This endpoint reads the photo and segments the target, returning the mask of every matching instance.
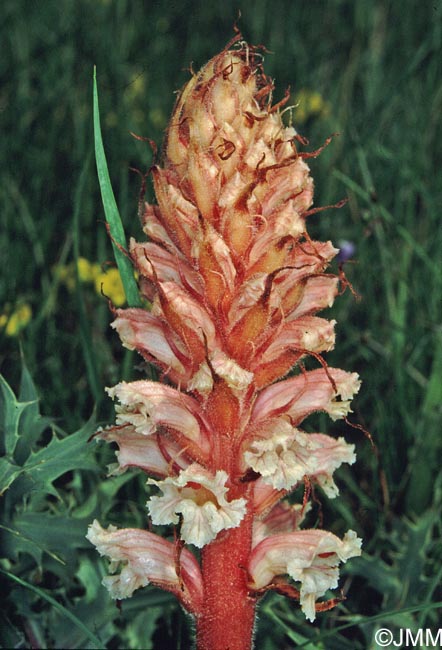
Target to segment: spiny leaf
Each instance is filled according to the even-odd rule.
[[[13,455],[19,437],[19,423],[20,417],[24,410],[28,407],[30,403],[17,401],[13,391],[4,378],[0,375],[0,413],[3,412],[2,420],[0,424],[0,429],[2,436],[2,443],[3,451],[8,457]]]
[[[0,458],[0,495],[1,497],[14,481],[20,474],[22,472],[22,468],[11,462],[5,457]]]
[[[96,470],[96,463],[93,458],[91,447],[86,443],[95,429],[95,422],[90,419],[80,430],[61,439],[54,436],[47,446],[31,454],[23,468],[24,472],[34,481],[35,489],[43,490],[58,497],[57,491],[52,482],[67,472],[77,469],[87,469]]]
[[[19,439],[15,450],[14,457],[18,465],[22,465],[26,461],[31,451],[32,447],[38,440],[42,433],[51,423],[50,418],[41,416],[39,405],[39,396],[22,354],[21,363],[22,367],[19,394],[18,398],[20,402],[25,402],[29,405],[24,410],[21,415],[19,423]]]
[[[20,391],[18,399],[4,378],[0,375],[0,429],[2,450],[8,462],[4,462],[0,473],[4,478],[5,474],[11,477],[16,465],[21,467],[30,454],[32,445],[36,442],[44,429],[50,424],[50,420],[40,415],[37,392],[27,369],[23,361]],[[9,487],[3,481],[0,485],[0,493]]]

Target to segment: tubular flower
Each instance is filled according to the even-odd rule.
[[[337,496],[338,490],[332,479],[332,472],[344,462],[351,463],[355,462],[354,446],[348,444],[341,438],[337,440],[323,434],[307,434],[293,427],[286,420],[282,419],[277,423],[270,421],[261,433],[264,437],[253,441],[250,448],[244,455],[245,464],[262,476],[264,482],[268,483],[277,489],[289,490],[306,476],[316,479],[324,489],[329,497]]]
[[[269,584],[276,575],[287,574],[295,581],[301,583],[300,600],[302,609],[308,619],[312,621],[315,619],[315,602],[317,598],[323,596],[328,589],[337,587],[338,581],[338,564],[360,554],[361,541],[353,530],[348,531],[342,541],[331,533],[319,530],[304,530],[284,534],[274,535],[260,542],[252,552],[249,564],[249,569],[253,586],[257,589],[262,588]]]
[[[174,545],[158,536],[147,531],[132,529],[119,530],[114,526],[110,526],[107,530],[102,528],[96,520],[89,528],[87,538],[94,544],[101,555],[108,556],[111,560],[111,574],[122,564],[120,573],[106,577],[104,583],[113,598],[120,599],[130,597],[135,590],[152,583],[175,593],[189,610],[198,610],[203,596],[200,568],[194,557],[188,550],[184,549],[180,556],[180,571],[178,576],[175,560],[175,550]]]
[[[193,464],[183,471],[176,477],[168,477],[162,481],[149,480],[148,484],[154,484],[162,490],[164,496],[153,496],[148,502],[148,509],[154,524],[160,524],[179,523],[178,513],[182,515],[182,520],[180,533],[183,540],[200,548],[214,539],[221,530],[238,526],[246,513],[246,499],[237,499],[227,502],[225,496],[228,489],[225,484],[228,477],[227,472],[219,470],[213,478],[207,471]]]
[[[126,595],[149,581],[174,591],[195,617],[198,650],[250,649],[256,603],[266,590],[273,589],[298,600],[308,619],[335,601],[315,602],[338,584],[338,564],[360,553],[360,541],[351,530],[341,540],[327,531],[300,529],[310,509],[311,485],[318,484],[329,498],[339,493],[332,474],[343,463],[354,463],[354,447],[343,439],[305,431],[300,426],[311,413],[322,411],[335,421],[346,417],[360,385],[358,375],[328,366],[321,355],[333,348],[335,322],[316,316],[319,311],[332,305],[339,290],[340,277],[326,270],[338,251],[330,242],[313,241],[307,232],[307,219],[313,212],[313,183],[306,160],[321,153],[297,150],[307,142],[290,126],[284,126],[279,109],[284,102],[271,106],[273,84],[263,73],[261,55],[238,36],[189,81],[180,94],[171,119],[161,161],[151,170],[158,205],[145,205],[141,223],[149,241],[140,244],[131,239],[130,250],[142,296],[153,304],[149,311],[139,308],[117,309],[114,326],[124,345],[160,368],[165,384],[144,380],[118,384],[107,392],[117,400],[116,425],[97,433],[97,438],[118,444],[117,461],[110,473],[118,473],[134,466],[155,477],[146,481],[161,491],[148,499],[147,508],[153,525],[175,525],[173,544],[145,531],[103,529],[95,522],[88,537],[112,562],[112,577],[105,580],[112,593]],[[309,486],[300,504],[290,505],[282,499],[302,482]],[[185,544],[201,548],[201,566],[187,548]],[[319,367],[307,371],[302,361],[309,356]],[[118,578],[115,562],[124,562]]]

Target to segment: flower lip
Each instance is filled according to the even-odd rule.
[[[337,587],[338,581],[338,564],[361,554],[361,539],[357,537],[354,531],[349,530],[341,540],[330,532],[319,530],[303,530],[289,533],[277,534],[269,537],[258,543],[251,553],[248,569],[251,581],[250,588],[257,591],[270,584],[275,577],[287,574],[296,582],[301,583],[300,596],[301,607],[308,620],[313,621],[316,614],[315,601],[326,593],[328,589]]]
[[[212,541],[221,530],[238,526],[245,514],[246,508],[246,500],[241,498],[228,501],[227,496],[228,489],[225,485],[228,477],[226,472],[219,470],[214,475],[198,465],[194,463],[174,477],[170,476],[160,482],[149,478],[148,484],[155,485],[161,489],[164,495],[151,497],[147,504],[153,523],[158,525],[167,524],[177,524],[181,521],[180,533],[183,540],[187,543],[200,547]]]
[[[261,391],[253,407],[252,420],[257,421],[266,418],[276,417],[284,414],[290,418],[295,427],[311,413],[318,411],[326,411],[332,419],[342,418],[350,411],[350,399],[358,392],[360,385],[359,376],[355,373],[350,373],[334,368],[319,368],[276,383]],[[336,393],[331,377],[337,389]]]
[[[109,395],[113,398],[117,397],[121,404],[117,408],[117,423],[122,425],[129,424],[133,426],[136,432],[145,435],[151,435],[160,427],[164,427],[177,437],[177,441],[181,444],[188,441],[195,443],[203,454],[210,453],[211,443],[209,435],[210,427],[197,401],[191,397],[169,386],[154,382],[142,380],[129,383],[123,382],[111,388],[106,389]]]
[[[175,545],[148,531],[136,529],[118,529],[112,525],[105,529],[96,521],[90,524],[86,538],[96,547],[100,554],[111,558],[110,575],[103,579],[103,583],[113,598],[120,599],[130,597],[134,591],[150,583],[155,584],[174,593],[188,610],[196,613],[202,608],[203,590],[200,568],[194,556],[186,549],[182,549],[179,557],[180,575],[177,574],[176,550]]]
[[[281,419],[276,423],[271,425],[267,430],[261,429],[261,436],[251,441],[249,447],[244,454],[244,461],[255,471],[262,475],[263,481],[278,489],[290,490],[310,472],[309,460],[315,447],[308,435],[292,427],[287,421]]]
[[[355,462],[354,445],[347,444],[343,438],[336,439],[322,434],[308,434],[292,426],[284,418],[280,417],[263,423],[255,433],[243,455],[245,464],[262,476],[263,481],[278,490],[291,490],[306,476],[317,481],[329,497],[335,497],[338,493],[338,489],[333,480],[333,472],[343,463],[351,463]]]

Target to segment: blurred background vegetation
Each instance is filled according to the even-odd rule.
[[[160,2],[152,0],[3,0],[0,9],[1,54],[0,61],[0,222],[0,343],[2,456],[0,471],[2,613],[0,646],[7,648],[188,648],[192,628],[170,596],[153,588],[141,590],[118,610],[99,583],[106,569],[83,536],[94,515],[107,522],[144,526],[145,490],[142,477],[131,474],[103,481],[112,453],[86,442],[97,424],[106,424],[114,417],[103,387],[140,374],[131,369],[138,361],[124,352],[109,326],[112,316],[100,289],[117,304],[125,303],[105,226],[94,163],[92,120],[92,73],[96,64],[104,142],[113,186],[127,235],[140,236],[137,214],[140,178],[130,167],[144,173],[153,159],[149,145],[133,138],[130,132],[161,142],[177,91],[189,77],[189,66],[198,69],[231,38],[240,7],[239,27],[249,42],[266,45],[265,70],[276,82],[276,102],[290,84],[294,124],[316,149],[331,132],[340,134],[312,165],[318,206],[349,198],[347,206],[310,218],[310,233],[351,251],[344,270],[361,300],[347,292],[326,315],[339,320],[337,346],[327,359],[332,365],[359,372],[364,382],[352,420],[372,432],[377,452],[358,429],[323,422],[323,429],[343,433],[358,446],[358,464],[340,473],[341,497],[324,505],[324,524],[338,533],[352,526],[364,539],[364,556],[348,563],[341,583],[348,600],[307,625],[295,604],[278,597],[263,600],[257,631],[257,650],[288,648],[365,650],[378,647],[373,636],[378,627],[438,630],[442,619],[441,566],[442,240],[440,219],[442,148],[442,3],[438,0],[334,0],[313,2],[286,0]]]

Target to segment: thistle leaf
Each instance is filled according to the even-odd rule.
[[[54,434],[52,440],[43,448],[31,454],[23,468],[24,473],[31,478],[36,490],[44,490],[48,493],[58,497],[57,491],[52,482],[67,472],[77,469],[85,469],[96,470],[96,464],[90,447],[87,443],[95,428],[95,422],[91,418],[80,430],[61,439]]]
[[[2,453],[4,453],[8,456],[12,456],[19,438],[19,424],[20,418],[25,409],[34,402],[19,402],[16,398],[11,388],[2,376],[0,376],[0,410],[3,414],[0,425]]]
[[[22,468],[12,463],[5,457],[0,458],[0,495],[1,497],[14,481],[20,474],[22,472]]]

